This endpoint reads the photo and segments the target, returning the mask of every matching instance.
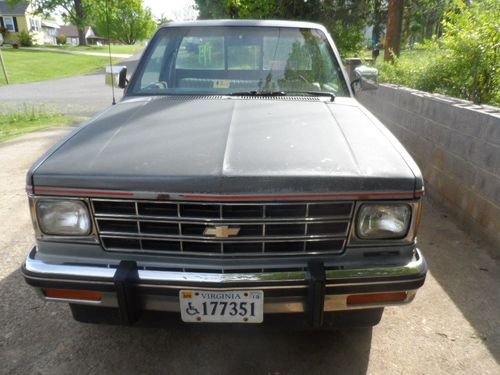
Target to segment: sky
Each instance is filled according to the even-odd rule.
[[[167,18],[171,20],[191,20],[196,19],[197,15],[197,11],[194,10],[193,7],[195,3],[194,0],[143,0],[144,5],[151,8],[152,12],[155,17],[159,17],[163,14]]]

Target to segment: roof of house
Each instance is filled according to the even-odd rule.
[[[75,25],[68,24],[70,25],[66,25],[60,26],[59,33],[61,35],[63,35],[67,37],[78,37],[78,31]],[[84,30],[86,34],[90,28],[89,26],[86,26]]]
[[[61,27],[55,22],[57,21],[47,20],[42,20],[41,22],[43,27],[46,27],[58,29]]]
[[[29,5],[29,3],[27,2],[20,2],[17,4],[13,6],[7,2],[5,1],[0,1],[0,15],[24,15],[26,12]]]

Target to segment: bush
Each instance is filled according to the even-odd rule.
[[[56,37],[56,41],[57,45],[65,45],[67,42],[67,38],[66,36],[61,34]]]
[[[443,38],[428,41],[414,51],[407,51],[393,64],[386,63],[379,65],[381,81],[403,85],[429,92],[435,92],[465,99],[475,102],[500,106],[500,71],[499,67],[500,45],[500,36],[497,29],[500,16],[500,9],[497,5],[499,0],[477,0],[468,5],[461,1],[457,1],[453,9],[446,14],[446,20],[443,24]]]
[[[425,91],[433,91],[428,89],[421,88],[422,82],[420,81],[425,80],[426,71],[443,52],[439,49],[434,41],[429,41],[412,50],[407,50],[403,51],[400,57],[393,56],[394,63],[384,63],[381,59],[377,61],[377,68],[379,69],[380,81],[387,82],[419,89]]]
[[[20,45],[25,47],[29,47],[33,45],[33,39],[31,34],[23,30],[19,33],[18,40]]]
[[[500,9],[498,0],[481,0],[472,2],[468,5],[461,1],[456,3],[456,8],[446,14],[447,18],[443,25],[444,33],[441,43],[446,52],[434,66],[430,66],[429,75],[439,79],[435,85],[435,89],[450,95],[461,96],[476,103],[488,103],[500,105],[500,72],[499,68],[500,50],[500,35],[498,31],[498,26],[500,18]]]

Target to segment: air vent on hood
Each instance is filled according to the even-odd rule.
[[[213,95],[168,95],[161,98],[168,100],[188,101],[203,100],[261,100],[272,101],[302,101],[317,102],[321,99],[317,97],[307,96],[247,96],[235,96]]]

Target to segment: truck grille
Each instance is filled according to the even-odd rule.
[[[106,251],[162,254],[230,257],[247,256],[288,256],[309,254],[337,254],[343,251],[351,221],[354,202],[283,202],[243,203],[156,201],[139,201],[92,199],[92,208],[102,245]]]

